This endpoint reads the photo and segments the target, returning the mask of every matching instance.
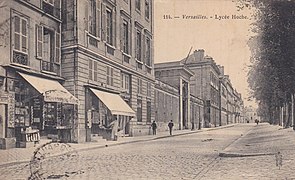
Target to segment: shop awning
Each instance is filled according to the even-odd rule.
[[[57,81],[39,77],[22,73],[17,73],[22,77],[40,93],[43,95],[45,103],[46,102],[59,102],[71,104],[78,104],[78,99],[75,97],[68,91]]]
[[[114,115],[118,115],[133,116],[133,117],[135,116],[135,112],[132,109],[120,96],[121,95],[106,92],[90,88],[91,91],[104,103],[111,112]]]

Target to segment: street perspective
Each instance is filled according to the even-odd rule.
[[[289,0],[0,0],[0,179],[7,180],[71,179],[100,180],[200,180],[244,180],[295,179],[295,80],[295,1]]]

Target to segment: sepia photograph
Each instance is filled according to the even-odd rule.
[[[69,179],[96,180],[216,180],[232,180],[295,179],[295,123],[295,0],[0,0],[0,179],[7,180]]]

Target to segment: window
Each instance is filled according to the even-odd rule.
[[[13,41],[12,45],[13,53],[13,62],[16,63],[26,65],[28,65],[28,23],[28,19],[24,18],[23,16],[17,15],[15,14],[13,17],[13,31],[12,35]]]
[[[146,39],[145,44],[146,42],[145,49],[145,58],[146,66],[147,64],[150,68],[151,66],[151,42],[149,38],[150,37],[146,37]]]
[[[151,122],[151,102],[149,101],[147,101],[147,122]]]
[[[113,86],[113,68],[112,68],[108,66],[107,67],[107,85]]]
[[[123,20],[122,27],[123,25],[122,30],[122,51],[127,54],[129,54],[129,23],[125,20]]]
[[[91,80],[92,80],[96,82],[98,82],[98,63],[97,61],[89,60],[89,69],[88,67],[89,71],[89,75],[88,79]]]
[[[142,122],[142,100],[141,99],[137,99],[137,122]]]
[[[43,11],[57,18],[60,18],[61,12],[61,4],[60,0],[43,0],[42,7]]]
[[[121,75],[121,85],[122,89],[126,91],[128,94],[130,91],[130,75],[123,73]]]
[[[61,56],[60,49],[61,46],[60,33],[51,29],[38,25],[36,25],[36,57],[42,60],[41,62],[42,70],[49,71],[57,73],[59,72],[59,65]]]
[[[140,31],[138,30],[137,29],[136,40],[136,59],[140,61],[141,61],[141,53],[142,51],[141,52],[142,47],[141,42],[141,36],[142,36]]]
[[[142,80],[138,78],[138,86],[137,90],[138,94],[142,94]]]
[[[148,19],[150,18],[150,7],[149,0],[145,0],[145,18]]]
[[[149,82],[147,82],[147,96],[150,97],[151,97],[151,89],[152,91],[151,83]]]
[[[85,16],[86,30],[92,35],[98,37],[100,37],[100,13],[100,1],[98,0],[87,0],[87,2],[85,5]]]
[[[139,10],[139,12],[141,8],[140,7],[140,0],[135,0],[135,4],[136,10]]]
[[[109,9],[107,9],[106,14],[106,32],[107,30],[106,35],[107,36],[106,39],[107,43],[111,45],[113,45],[113,15],[111,10]]]

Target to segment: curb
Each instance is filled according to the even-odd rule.
[[[247,153],[249,154],[245,153],[246,154],[232,153],[220,152],[219,155],[219,157],[224,157],[229,158],[234,157],[232,158],[237,157],[250,157],[261,156],[274,155],[277,153]]]
[[[80,148],[74,149],[78,152],[81,152],[91,150],[105,148],[109,147],[122,145],[127,144],[142,142],[145,142],[157,140],[172,137],[179,136],[191,134],[204,132],[206,131],[210,131],[227,128],[233,127],[237,124],[230,124],[232,125],[224,126],[220,126],[213,128],[208,129],[204,128],[204,129],[181,133],[173,135],[166,135],[158,137],[144,139],[136,140],[125,142],[120,142],[112,144],[99,145],[91,147]],[[32,160],[19,160],[21,161],[16,161],[6,162],[2,164],[0,164],[0,168],[13,165],[21,164],[26,163],[28,163]]]

